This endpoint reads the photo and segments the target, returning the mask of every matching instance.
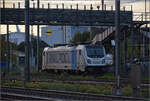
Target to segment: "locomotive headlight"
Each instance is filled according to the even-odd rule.
[[[105,59],[102,59],[102,64],[106,63],[105,62]]]
[[[89,59],[87,59],[87,63],[91,64],[91,60]]]

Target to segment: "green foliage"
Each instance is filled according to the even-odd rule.
[[[130,60],[131,56],[131,47],[132,49],[131,40],[129,39],[127,39],[127,60]],[[124,41],[122,41],[121,44],[121,63],[123,63],[124,57],[125,53],[124,55]],[[134,57],[139,57],[140,55],[140,51],[138,46],[134,46],[134,53],[133,51]]]
[[[11,70],[8,75],[9,77],[16,76],[21,76],[21,73],[19,69],[18,68],[14,70]]]
[[[87,30],[86,29],[83,33],[79,32],[80,31],[76,32],[76,33],[72,40],[70,42],[73,44],[79,43],[88,42],[90,38],[90,32]]]
[[[126,86],[128,87],[124,87],[122,91],[122,95],[125,96],[131,96],[132,94],[132,90],[131,86]]]
[[[129,39],[127,39],[127,46],[128,44],[127,49],[127,58],[129,61],[131,54],[131,40]],[[121,63],[123,63],[124,57],[125,53],[124,55],[124,41],[122,41],[121,44]]]
[[[39,72],[35,73],[31,73],[31,77],[36,78],[50,78],[48,77],[54,78],[58,76],[55,74],[42,72],[39,73]]]
[[[32,38],[32,40],[30,44],[30,47],[32,47],[35,54],[33,55],[36,56],[37,44],[37,40],[34,38]],[[40,48],[41,51],[39,52],[43,51],[44,48],[48,46],[46,43],[41,40],[40,41],[39,45],[40,47]],[[25,52],[25,42],[23,42],[19,44],[18,49],[20,51]]]
[[[111,95],[111,91],[113,87],[111,84],[88,84],[84,85],[86,84],[74,83],[66,83],[59,81],[56,81],[52,82],[35,82],[27,83],[26,82],[25,87],[30,88],[36,88],[50,90],[54,90],[69,91],[77,92],[86,93],[102,94],[109,95]],[[18,81],[14,82],[6,81],[4,82],[3,80],[2,85],[3,86],[12,86],[21,87],[23,83],[24,82]],[[132,90],[131,86],[128,85],[121,89],[123,90],[121,91],[123,96],[132,96]],[[149,96],[149,94],[144,92],[142,92],[142,90],[147,91],[149,90],[145,88],[145,89],[140,90],[139,94],[139,98],[140,97],[148,98]]]
[[[139,95],[140,97],[149,98],[150,101],[150,88],[144,88],[146,89],[142,89],[139,93]]]
[[[92,80],[107,79],[115,79],[115,78],[114,74],[104,74],[104,76],[99,76],[95,77],[91,75],[84,76],[82,75],[78,75],[64,74],[65,73],[60,74],[48,73],[43,72],[39,73],[31,73],[31,76],[34,78],[50,78],[65,79],[80,80]]]
[[[24,85],[27,87],[30,88],[40,88],[39,84],[35,83],[28,83]]]
[[[104,76],[100,76],[96,78],[98,79],[115,79],[115,78],[114,74],[104,74]]]
[[[4,85],[2,86],[12,86],[21,87],[22,86],[22,82],[21,81],[17,81],[13,82],[8,81],[6,82],[1,83]]]
[[[34,38],[32,38],[32,40],[30,44],[30,47],[33,48],[34,54],[33,54],[37,60],[37,40]],[[40,61],[42,61],[42,55],[44,48],[48,46],[44,41],[40,40],[39,44],[40,48],[40,52],[39,50],[40,56]],[[25,52],[25,42],[22,42],[18,47],[18,51]],[[41,63],[42,62],[38,63],[41,64]],[[30,49],[30,51],[31,51],[31,50]]]
[[[85,87],[85,84],[72,84],[61,82],[60,82],[56,81],[58,82],[53,82],[49,83],[47,82],[31,83],[26,84],[25,86],[31,88],[36,88],[45,89],[56,90],[71,91],[79,92],[88,93],[104,94],[111,94],[110,90],[112,86],[111,85],[107,85],[107,83],[104,87],[104,85],[95,85],[87,84]]]
[[[7,55],[6,57],[7,53],[7,45],[6,47],[7,43],[4,35],[1,35],[0,40],[0,44],[1,48],[0,46],[1,55],[0,53],[1,57],[1,61],[7,61],[7,57],[6,59]],[[16,55],[12,54],[13,51],[17,49],[17,45],[13,43],[9,42],[10,52],[11,57],[10,55],[11,59],[12,61],[13,59],[12,63],[13,61],[13,64],[15,64],[17,60]]]
[[[77,31],[75,35],[71,41],[71,43],[81,42],[81,34],[78,30],[78,33]]]
[[[145,80],[150,81],[150,76],[146,77],[142,77],[142,80]]]
[[[86,42],[90,40],[90,32],[87,30],[85,30],[82,34],[82,42]]]
[[[6,55],[5,57],[6,51],[6,41],[4,36],[1,36],[0,40],[0,44],[1,48],[0,46],[1,56],[1,61],[6,61]]]
[[[59,79],[63,79],[61,80],[65,79],[66,81],[67,79],[71,80],[69,79],[74,80],[92,80],[107,79],[113,79],[114,80],[115,79],[115,75],[113,73],[109,73],[108,75],[108,73],[103,75],[104,76],[95,76],[97,77],[90,75],[85,75],[87,76],[79,75],[74,75],[62,73],[60,74],[50,73],[43,72],[39,73],[31,73],[31,77],[34,78],[46,78]],[[142,77],[142,80],[150,80],[150,77]],[[129,80],[129,78],[121,78],[124,79]]]
[[[18,47],[18,51],[25,52],[25,42],[23,42],[19,44]]]

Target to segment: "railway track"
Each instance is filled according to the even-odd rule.
[[[28,95],[19,94],[13,93],[4,92],[6,93],[2,92],[1,93],[1,98],[2,96],[1,100],[4,101],[2,100],[6,101],[17,100],[42,100],[43,101],[50,100],[50,99],[40,97]],[[53,100],[51,100],[51,101],[52,101]]]
[[[49,78],[51,79],[39,78],[32,78],[31,82],[50,82],[61,81],[65,83],[72,83],[77,84],[75,83],[82,84],[94,84],[92,85],[99,84],[108,84],[115,85],[115,83],[116,81],[111,79],[107,79],[93,80],[78,80],[64,79],[57,79]],[[149,88],[150,86],[150,85],[149,81],[142,81],[140,86],[143,88]],[[125,79],[121,79],[121,85],[123,86],[131,83],[130,82],[130,81]],[[24,80],[18,79],[15,80],[22,81]],[[3,79],[6,80],[11,81],[8,79]]]
[[[33,78],[32,81],[37,82],[49,82],[58,81],[62,81],[68,83],[74,83],[89,84],[107,84],[108,83],[109,84],[113,84],[117,81],[108,79],[94,80],[78,80],[64,79],[45,79]],[[149,81],[142,81],[141,86],[149,86],[150,88],[150,84]],[[128,80],[121,79],[121,83],[124,84],[130,84],[130,81]]]
[[[71,80],[67,79],[69,80],[61,79],[38,79],[40,78],[36,79],[35,78],[31,80],[33,81],[31,82],[50,82],[61,81],[65,83],[72,83],[77,84],[75,83],[82,84],[94,84],[92,85],[99,84],[107,84],[114,85],[117,83],[115,82],[117,81],[108,79],[94,80]],[[139,85],[143,88],[149,88],[150,86],[149,82],[145,81],[144,81]],[[130,84],[130,81],[128,80],[121,79],[121,82],[120,82],[122,86],[126,86],[126,85]]]
[[[52,100],[53,98],[53,101],[57,101],[59,99],[68,101],[73,100],[88,100],[92,101],[95,100],[99,101],[101,100],[105,101],[112,100],[110,101],[114,100],[117,101],[115,100],[131,101],[148,101],[147,99],[131,97],[118,96],[110,95],[104,95],[94,94],[84,93],[74,92],[62,91],[50,90],[34,89],[28,88],[12,87],[3,87],[5,86],[1,87],[2,97],[4,100],[6,96],[7,97],[8,94],[15,95],[19,96],[21,100],[24,96],[25,99],[30,98],[37,99]]]

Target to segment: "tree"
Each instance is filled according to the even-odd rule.
[[[82,42],[86,42],[90,40],[90,32],[87,30],[85,30],[82,35]]]
[[[6,61],[6,55],[5,57],[6,53],[6,42],[5,37],[1,35],[0,42],[1,42],[0,46],[2,47],[0,48],[1,54],[1,61]]]
[[[25,52],[25,42],[23,42],[19,44],[17,49],[19,50],[17,51]]]
[[[37,40],[35,38],[32,38],[32,40],[30,44],[30,47],[32,47],[30,49],[33,48],[34,53],[33,56],[35,56],[36,59],[37,59]],[[42,61],[42,54],[45,47],[48,47],[48,45],[44,41],[40,40],[39,46],[40,46],[40,61]],[[25,52],[25,42],[23,42],[18,46],[18,51]],[[41,64],[41,62],[40,63]],[[31,50],[30,50],[31,51]],[[31,53],[31,52],[30,52]]]
[[[7,54],[7,46],[6,37],[5,39],[6,35],[1,35],[0,38],[0,43],[1,41],[0,45],[1,47],[0,46],[1,56],[0,54],[1,58],[1,61],[0,62],[4,62],[8,61],[7,58],[8,57]],[[16,51],[17,47],[18,46],[14,43],[9,42],[9,50],[10,48],[9,52],[10,58],[9,57],[10,61],[10,67],[12,63],[13,64],[16,64],[17,60],[17,57],[15,53],[14,55],[14,51]],[[12,68],[12,67],[11,66],[11,68]]]
[[[82,34],[80,31],[76,32],[75,36],[74,36],[70,42],[73,44],[81,43],[88,42],[90,39],[90,32],[87,30],[85,30],[85,32],[84,30]]]

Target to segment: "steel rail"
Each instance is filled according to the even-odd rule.
[[[115,80],[109,80],[105,79],[99,80],[75,80],[67,79],[69,80],[59,79],[32,79],[33,82],[47,82],[58,81],[62,81],[68,83],[75,83],[88,84],[108,84],[106,83],[110,84],[114,84],[115,82]],[[141,86],[149,86],[150,88],[150,85],[148,81],[143,81],[141,84]],[[129,80],[125,80],[121,79],[121,83],[124,84],[130,84],[130,81]]]
[[[115,80],[111,79],[106,79],[92,80],[82,80],[84,79],[78,80],[67,79],[63,79],[49,78],[50,79],[44,78],[33,78],[32,77],[31,82],[50,82],[61,81],[65,83],[71,83],[86,84],[95,84],[93,85],[98,84],[109,84],[114,85],[115,84]],[[150,87],[150,85],[149,81],[144,80],[144,82],[143,80],[141,84],[140,84],[142,88]],[[120,79],[121,81],[121,85],[131,84],[130,83],[130,81],[125,79]],[[16,80],[17,81],[21,81],[23,80],[17,78],[12,80],[10,79],[3,79],[1,80],[7,81],[11,81]]]
[[[43,100],[41,101],[49,100],[50,101],[50,99],[46,98],[45,98],[34,96],[27,95],[19,94],[10,93],[6,92],[8,93],[1,92],[1,100],[5,100],[3,101],[9,100],[7,101],[16,100]],[[52,99],[51,101],[53,101]]]
[[[75,100],[93,100],[91,101],[96,100],[111,100],[109,99],[114,100],[123,100],[134,101],[132,100],[141,101],[147,101],[147,99],[140,98],[130,97],[119,96],[109,95],[92,94],[86,93],[73,92],[67,91],[63,91],[49,90],[35,89],[31,88],[27,88],[13,87],[4,87],[4,85],[1,89],[2,92],[9,93],[7,92],[17,94],[29,95],[33,96],[32,95],[41,97],[50,98],[64,99]]]

